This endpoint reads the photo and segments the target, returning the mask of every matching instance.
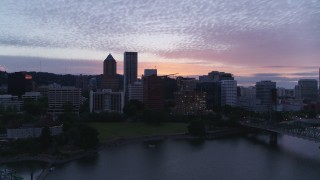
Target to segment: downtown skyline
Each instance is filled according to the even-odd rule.
[[[123,51],[137,51],[139,55],[139,77],[144,69],[157,67],[159,74],[179,73],[179,75],[195,77],[215,70],[233,73],[240,84],[249,85],[261,80],[271,79],[281,86],[293,88],[298,79],[307,78],[318,79],[318,71],[320,55],[320,1],[316,0],[309,1],[289,0],[242,0],[238,1],[222,0],[181,1],[175,0],[139,1],[106,1],[100,0],[93,2],[88,0],[78,1],[9,1],[5,0],[0,2],[0,69],[10,72],[19,71],[38,71],[58,73],[85,74],[102,74],[102,68],[103,59],[111,52],[118,64],[118,73],[123,75]]]

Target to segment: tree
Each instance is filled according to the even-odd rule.
[[[65,113],[72,113],[74,109],[74,108],[73,104],[69,101],[67,102],[64,104],[63,103],[63,108]]]
[[[142,119],[143,121],[149,123],[159,123],[163,122],[165,118],[164,119],[165,115],[164,112],[159,111],[155,110],[146,110],[143,112]]]
[[[0,119],[0,134],[7,132],[6,131],[6,129],[2,121]]]
[[[47,104],[46,102],[34,101],[27,101],[23,104],[25,104],[24,109],[27,113],[32,115],[35,116],[45,114],[47,110]]]
[[[130,100],[126,105],[123,110],[125,114],[129,116],[130,117],[137,116],[135,115],[141,114],[144,109],[143,103],[137,100]]]
[[[206,129],[205,124],[202,120],[198,119],[193,121],[188,125],[188,131],[192,136],[196,136],[201,137],[205,136],[206,132]]]
[[[40,138],[40,143],[42,148],[44,148],[44,149],[49,147],[52,139],[51,138],[51,132],[49,127],[44,127],[42,130]]]

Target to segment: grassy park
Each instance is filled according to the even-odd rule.
[[[179,123],[165,123],[159,124],[153,125],[155,124],[135,123],[90,123],[89,125],[93,127],[98,131],[99,135],[100,142],[104,143],[105,142],[111,139],[116,138],[120,138],[133,137],[151,135],[162,134],[179,133],[183,133],[187,132],[187,124]]]

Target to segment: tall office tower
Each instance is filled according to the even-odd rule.
[[[119,81],[117,77],[116,68],[116,62],[112,55],[110,53],[104,61],[103,66],[103,74],[101,77],[101,88],[104,89],[110,89],[115,92],[118,91],[119,91]]]
[[[268,111],[272,110],[273,106],[276,102],[276,82],[268,81],[259,81],[261,82],[256,82],[256,98],[259,99],[260,99],[263,111]]]
[[[237,81],[235,80],[222,80],[221,83],[221,105],[224,106],[228,105],[229,106],[236,106],[237,100]]]
[[[103,66],[103,74],[105,75],[112,76],[116,76],[116,62],[112,55],[110,53],[104,61]]]
[[[137,82],[138,64],[138,53],[136,52],[125,52],[124,55],[124,83],[125,101],[129,100],[128,99],[128,85],[134,83],[136,80]]]
[[[149,109],[160,110],[164,108],[164,87],[163,80],[161,77],[154,75],[150,75],[152,76],[143,77],[143,101],[146,109]]]
[[[313,101],[317,101],[318,95],[318,87],[317,80],[313,79],[302,79],[298,81],[298,87],[297,85],[298,90],[298,94],[299,93],[297,97],[298,97],[302,100]]]

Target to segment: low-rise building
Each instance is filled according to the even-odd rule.
[[[70,110],[75,113],[79,113],[80,105],[82,101],[81,91],[79,88],[63,86],[61,87],[49,87],[48,92],[48,112],[51,113],[62,113],[64,112],[67,105],[73,106],[69,108],[71,109]]]
[[[40,92],[36,92],[32,91],[33,92],[27,92],[23,95],[22,96],[22,100],[31,100],[36,101],[40,98],[42,97]]]
[[[129,85],[128,88],[128,97],[129,101],[132,100],[137,100],[141,102],[143,102],[143,85],[141,81],[138,81],[134,82],[135,83]]]
[[[100,113],[101,112],[116,112],[121,113],[123,112],[124,100],[124,96],[123,92],[113,92],[110,90],[104,90],[100,91],[96,91],[98,92],[90,91],[90,112]]]
[[[41,136],[42,131],[44,127],[19,127],[21,128],[17,128],[7,129],[7,138],[12,139],[22,139],[33,138],[37,138]],[[55,126],[49,127],[51,133],[51,137],[52,136],[60,135],[63,131],[63,126],[61,125],[59,126]]]
[[[7,110],[11,109],[11,110],[16,112],[20,112],[22,111],[23,103],[21,100],[19,100],[18,96],[15,96],[6,94],[4,95],[0,95],[0,108],[1,108],[6,111]]]

